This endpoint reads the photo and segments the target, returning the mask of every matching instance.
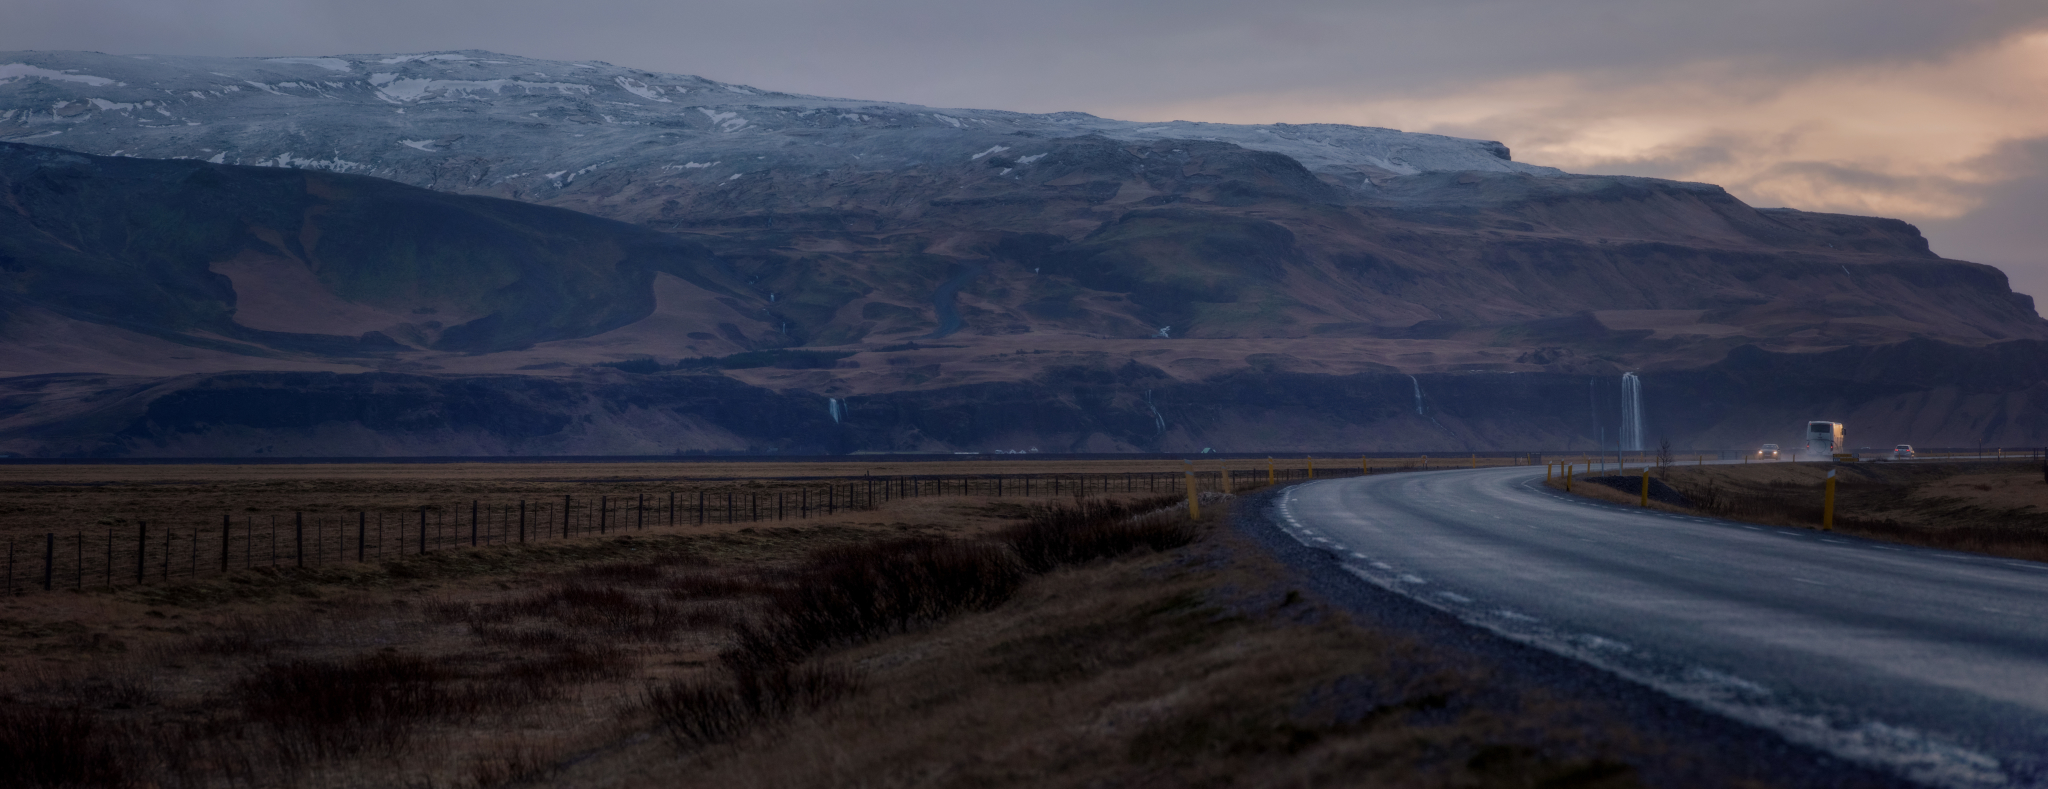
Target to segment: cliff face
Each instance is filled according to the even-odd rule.
[[[65,150],[0,142],[0,369],[15,386],[0,443],[12,452],[119,454],[482,454],[1020,448],[1286,451],[1337,446],[1396,449],[1592,446],[1613,438],[1601,388],[1638,371],[1657,427],[1682,444],[1771,440],[1777,427],[1844,410],[1916,443],[2033,437],[2032,375],[1930,367],[1913,355],[2024,370],[2048,326],[1995,268],[1935,257],[1913,226],[1893,220],[1750,208],[1713,185],[1566,173],[1513,161],[1498,143],[1341,126],[1138,124],[1075,114],[1031,115],[794,96],[680,76],[476,53],[283,59],[128,59],[82,53],[0,53],[0,136]],[[1855,358],[1856,370],[1796,385],[1743,372],[1755,360],[1792,382]],[[828,426],[832,399],[853,410]]]
[[[0,451],[32,456],[200,456],[303,457],[671,454],[678,452],[809,454],[1039,450],[1045,452],[1432,452],[1614,449],[1622,428],[1624,390],[1618,377],[1540,372],[1353,373],[1235,372],[1187,383],[1148,365],[1070,359],[1026,381],[984,383],[840,398],[755,387],[713,373],[592,370],[565,377],[299,373],[231,373],[162,379],[59,375],[0,379]],[[1854,446],[2038,446],[2048,425],[2048,347],[2036,340],[1968,347],[1914,341],[1816,354],[1774,353],[1746,346],[1705,368],[1642,376],[1645,444],[1669,437],[1680,450],[1795,444],[1809,419],[1844,421]]]

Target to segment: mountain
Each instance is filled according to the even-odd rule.
[[[819,98],[592,63],[542,61],[483,52],[261,59],[0,52],[0,139],[32,145],[0,145],[0,274],[7,310],[0,370],[13,375],[0,447],[23,453],[146,454],[955,450],[1034,445],[1049,449],[1514,447],[1612,443],[1601,388],[1641,371],[1652,418],[1683,441],[1787,440],[1753,414],[1868,407],[1724,373],[1739,362],[1863,358],[1870,377],[1927,344],[2000,359],[2048,338],[2048,327],[1995,268],[1937,258],[1912,226],[1891,220],[1748,207],[1713,185],[1571,173],[1515,162],[1499,143],[1335,125],[1140,124],[1073,113],[1041,115]],[[362,403],[405,390],[423,398],[371,408],[460,409],[464,393],[519,392],[523,408],[569,420],[533,436],[488,426],[412,428],[312,413],[235,427],[248,408],[211,412],[205,401]],[[2012,401],[1973,421],[1942,416],[1939,396],[1905,416],[1870,416],[1916,444],[2034,437],[2031,406]],[[1659,391],[1712,395],[1755,406],[1716,422],[1659,410]],[[802,419],[703,415],[706,398],[810,414]],[[1523,391],[1487,400],[1491,380]],[[352,452],[313,437],[347,434]]]

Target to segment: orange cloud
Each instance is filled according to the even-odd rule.
[[[2048,28],[2016,34],[1980,49],[1930,59],[1847,66],[1791,74],[1767,73],[1737,62],[1698,62],[1653,72],[1545,73],[1498,80],[1431,94],[1279,93],[1217,97],[1194,102],[1122,108],[1121,117],[1182,118],[1232,122],[1341,122],[1503,140],[1518,159],[1577,172],[1626,173],[1719,183],[1752,204],[1923,219],[1953,218],[1975,209],[1985,186],[2015,176],[1996,154],[2004,145],[2048,136]]]

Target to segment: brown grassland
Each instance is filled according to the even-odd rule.
[[[1651,473],[1690,501],[1690,507],[1652,501],[1652,508],[1780,526],[1819,529],[1822,523],[1825,476],[1831,468],[1838,473],[1833,528],[1837,532],[1892,542],[2048,562],[2048,475],[2041,466],[2025,461],[1968,460],[1857,463],[1793,462],[1695,466],[1678,463]],[[1640,494],[1586,481],[1576,478],[1572,493],[1624,504],[1639,505]],[[1633,477],[1642,473],[1640,465],[1624,472],[1609,472]]]
[[[1222,525],[1233,498],[1212,491],[1197,521],[1172,496],[1118,493],[1036,500],[933,494],[803,522],[664,527],[584,539],[457,549],[295,569],[245,568],[189,580],[0,597],[0,786],[916,786],[1247,785],[1623,786],[1636,784],[1635,763],[1709,758],[1696,745],[1658,741],[1597,700],[1499,688],[1485,662],[1356,623],[1293,584],[1287,571]],[[508,485],[489,471],[531,480],[618,472],[494,467],[460,471],[480,487]],[[391,477],[349,480],[303,475],[289,485],[357,486],[369,497]],[[230,484],[260,486],[295,473],[277,468]]]
[[[977,492],[985,492],[994,477],[1006,477],[1006,495],[1022,493],[1023,476],[1036,477],[1034,493],[1043,495],[1054,476],[1069,478],[1061,493],[1070,492],[1073,479],[1088,478],[1094,491],[1106,483],[1116,492],[1166,492],[1187,469],[1197,471],[1205,489],[1222,489],[1220,472],[1231,471],[1237,483],[1264,482],[1270,468],[1267,460],[1102,460],[1044,461],[992,455],[951,462],[875,461],[803,462],[292,464],[218,464],[0,465],[0,539],[24,539],[54,532],[60,537],[143,521],[166,524],[215,525],[225,513],[240,523],[243,517],[368,513],[394,519],[416,513],[422,507],[466,518],[468,503],[559,502],[566,494],[581,502],[607,495],[616,501],[642,495],[665,502],[671,492],[692,500],[697,492],[755,491],[764,494],[904,476],[974,481]],[[1305,473],[1312,462],[1322,475],[1357,473],[1360,458],[1277,458],[1271,466],[1282,481]],[[1515,461],[1505,458],[1373,459],[1375,468],[1418,465],[1495,465]]]

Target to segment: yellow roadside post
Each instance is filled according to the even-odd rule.
[[[1314,479],[1315,475],[1314,470],[1313,459],[1311,455],[1305,459],[1307,459],[1307,477],[1310,479]]]
[[[1564,488],[1567,493],[1571,492],[1572,470],[1572,466],[1568,464],[1564,466]]]
[[[1361,456],[1361,472],[1362,476],[1366,476],[1370,474],[1369,467],[1369,460],[1366,456]]]
[[[1477,469],[1476,453],[1471,455],[1470,468]]]
[[[1640,507],[1647,508],[1649,493],[1649,470],[1647,467],[1643,469],[1641,489],[1641,494]]]
[[[1836,470],[1831,468],[1826,475],[1823,517],[1822,529],[1831,532],[1835,498],[1836,480]]]
[[[1187,478],[1187,501],[1191,519],[1199,519],[1200,515],[1198,495],[1196,491],[1196,482],[1193,470],[1188,470],[1186,474]]]
[[[1552,472],[1554,463],[1546,462],[1546,484],[1552,480],[1553,476]]]
[[[1276,474],[1273,460],[1269,455],[1269,469],[1268,482],[1269,486],[1277,484],[1276,481]]]

